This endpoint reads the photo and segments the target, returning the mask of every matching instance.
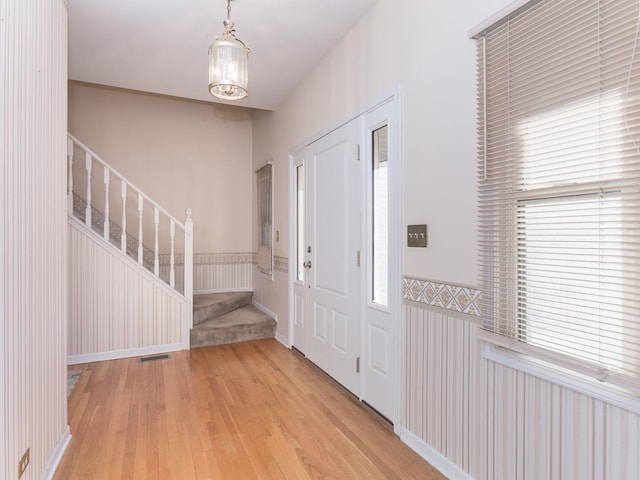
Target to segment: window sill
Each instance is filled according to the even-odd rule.
[[[592,377],[535,357],[530,353],[523,353],[510,349],[505,340],[500,341],[492,334],[479,329],[478,337],[482,342],[482,354],[483,358],[499,364],[536,377],[557,385],[579,392],[593,398],[624,409],[640,415],[640,397],[638,393],[609,383],[602,382]]]

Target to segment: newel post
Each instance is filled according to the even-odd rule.
[[[193,301],[193,222],[191,217],[192,211],[190,208],[186,208],[186,213],[187,217],[185,223],[185,242],[184,265],[184,294],[189,300]]]

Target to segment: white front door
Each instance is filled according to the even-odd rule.
[[[362,176],[357,155],[358,121],[354,120],[323,137],[308,147],[305,166],[306,182],[305,203],[305,236],[304,241],[306,294],[305,298],[306,338],[305,355],[354,394],[359,395],[360,385],[357,367],[360,351],[360,279],[359,256],[362,221],[360,213]]]
[[[292,230],[291,269],[292,293],[290,301],[292,345],[358,397],[397,425],[399,417],[399,336],[401,317],[400,265],[401,235],[397,112],[395,96],[291,155],[292,186],[291,223]]]

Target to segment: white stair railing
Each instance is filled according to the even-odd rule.
[[[183,293],[189,300],[193,300],[193,225],[190,208],[185,209],[186,217],[184,225],[130,182],[121,174],[111,167],[87,147],[70,134],[68,134],[67,150],[68,162],[68,214],[74,216],[74,186],[86,181],[84,219],[85,225],[92,229],[94,207],[92,203],[93,191],[96,187],[93,180],[94,167],[102,168],[104,175],[101,187],[104,192],[104,203],[101,208],[104,215],[104,223],[100,225],[101,235],[108,242],[114,241],[124,254],[131,254],[139,264],[147,266],[156,277],[160,278],[160,257],[168,257],[169,278],[165,279],[172,288],[176,288],[175,266],[176,262],[176,239],[180,240],[180,232],[182,232],[183,244],[184,272]],[[137,245],[131,245],[132,236],[127,230],[127,195],[137,196]],[[152,252],[153,259],[145,259],[145,250],[149,250],[143,245],[145,210],[145,205],[154,216],[148,215],[153,221],[148,232],[154,240]],[[77,150],[85,153],[85,168],[80,170],[76,167],[74,175],[74,154]],[[166,242],[168,253],[162,254],[160,248],[160,225],[165,225],[168,230]],[[113,209],[120,212],[120,226],[114,221],[110,220],[110,203],[120,201],[120,208]],[[111,188],[112,178],[120,179],[121,183],[120,195],[115,199],[111,199]],[[120,230],[114,238],[114,229]]]

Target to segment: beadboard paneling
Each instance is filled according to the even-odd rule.
[[[69,322],[69,363],[77,363],[90,355],[110,354],[111,359],[114,352],[120,352],[122,357],[151,348],[171,350],[188,347],[189,312],[192,303],[174,291],[160,280],[87,229],[73,218],[69,218]]]
[[[598,480],[602,479],[637,480],[640,469],[640,416],[561,386],[482,358],[479,347],[476,324],[411,304],[404,306],[405,335],[403,427],[478,480],[516,480],[563,479]]]
[[[22,478],[27,480],[46,478],[51,475],[68,441],[66,398],[66,179],[67,9],[63,0],[19,0],[0,3],[0,182],[0,370],[0,479],[16,479],[18,463],[26,449],[30,448],[30,462]]]
[[[250,262],[241,263],[237,262],[229,263],[218,263],[194,263],[194,293],[212,292],[219,291],[231,291],[235,290],[250,291],[253,289],[253,264]],[[184,269],[182,265],[175,265],[176,290],[183,291],[184,277]],[[165,265],[160,265],[160,277],[164,279],[169,279],[169,267]],[[232,256],[238,254],[224,254]]]

